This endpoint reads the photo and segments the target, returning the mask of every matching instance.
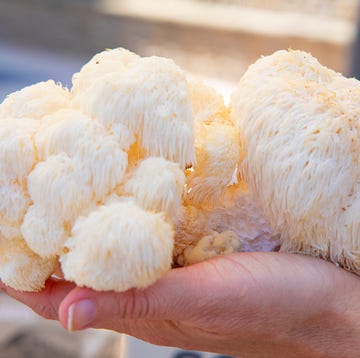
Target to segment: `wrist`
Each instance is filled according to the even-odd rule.
[[[303,345],[307,357],[315,358],[319,357],[338,358],[344,357],[345,358],[356,356],[360,349],[360,281],[358,277],[340,269],[338,277],[330,278],[332,282],[328,293],[322,299],[322,303],[313,305],[318,308],[318,312],[311,312],[303,318],[296,331],[297,341],[299,346]]]

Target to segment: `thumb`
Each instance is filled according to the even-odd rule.
[[[69,293],[62,302],[59,308],[59,317],[60,321],[65,328],[71,331],[80,330],[86,328],[106,328],[121,331],[122,327],[121,322],[132,320],[162,320],[166,319],[171,320],[182,320],[186,318],[186,311],[190,316],[195,305],[202,305],[201,300],[204,299],[204,291],[195,283],[206,279],[198,277],[199,280],[194,280],[194,275],[203,276],[203,270],[196,270],[196,265],[193,266],[185,268],[173,269],[163,278],[158,281],[153,285],[145,289],[131,289],[125,292],[119,293],[111,291],[99,292],[85,288],[76,288]]]

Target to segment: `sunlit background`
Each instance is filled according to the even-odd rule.
[[[360,0],[145,0],[0,0],[0,102],[10,93],[27,85],[51,78],[67,86],[71,86],[71,76],[94,54],[106,48],[125,47],[142,55],[154,55],[170,57],[190,75],[211,84],[227,97],[248,66],[258,58],[284,48],[301,49],[312,53],[321,63],[346,75],[360,77],[360,46],[358,42],[358,19]],[[127,341],[127,351],[121,350],[119,335],[103,332],[90,331],[74,335],[68,334],[56,324],[47,323],[5,296],[0,294],[0,358],[41,357],[97,357],[101,358],[114,357],[129,358],[148,357],[166,358],[203,358],[211,356],[205,353],[185,352],[174,349],[161,349],[132,340]]]
[[[192,75],[217,84],[218,89],[227,93],[238,80],[249,64],[255,61],[259,56],[269,54],[278,49],[289,48],[309,51],[327,66],[348,75],[356,74],[353,63],[353,47],[356,37],[359,0],[218,0],[29,0],[0,0],[0,99],[10,92],[30,83],[50,78],[60,80],[69,86],[72,73],[78,70],[83,62],[88,60],[93,54],[106,48],[122,46],[144,55],[169,56]]]

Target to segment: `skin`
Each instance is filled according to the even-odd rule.
[[[149,288],[142,290],[130,290],[124,293],[100,292],[78,287],[62,280],[49,280],[44,290],[38,293],[20,293],[1,284],[0,288],[11,296],[27,305],[45,318],[59,320],[65,328],[75,330],[91,327],[109,329],[128,334],[152,343],[250,358],[255,357],[267,358],[318,357],[356,357],[360,348],[360,285],[358,277],[322,260],[304,256],[279,253],[239,253],[215,258],[189,267],[174,269]]]

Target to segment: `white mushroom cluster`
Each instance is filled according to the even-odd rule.
[[[174,265],[190,265],[215,256],[241,251],[270,251],[280,247],[284,251],[305,253],[329,259],[355,272],[360,273],[360,223],[356,215],[360,202],[360,167],[358,163],[360,148],[360,110],[356,107],[360,97],[360,83],[321,66],[314,57],[300,51],[281,51],[259,60],[246,72],[232,96],[229,108],[225,105],[222,97],[206,85],[188,80],[183,72],[172,60],[156,57],[142,57],[121,48],[97,53],[73,78],[73,85],[69,90],[51,81],[36,84],[9,95],[0,106],[0,278],[5,284],[22,291],[39,291],[60,264],[65,279],[93,289],[122,291],[149,286],[164,275]]]
[[[0,278],[6,284],[16,289],[28,291],[39,290],[60,262],[65,278],[98,290],[125,290],[131,287],[146,287],[171,268],[174,239],[172,220],[181,204],[185,178],[183,169],[195,161],[193,119],[185,74],[170,60],[154,57],[145,59],[121,48],[98,54],[76,74],[70,91],[51,81],[39,83],[9,95],[0,106]]]
[[[18,290],[39,291],[60,263],[65,279],[93,289],[123,291],[133,287],[146,287],[165,274],[175,262],[189,263],[195,260],[184,260],[184,242],[188,248],[185,257],[194,248],[198,260],[237,249],[240,245],[233,234],[226,240],[201,241],[203,236],[228,230],[212,225],[201,228],[201,235],[187,231],[180,243],[175,243],[177,227],[189,220],[183,209],[188,206],[198,210],[203,206],[217,208],[236,168],[240,149],[239,137],[221,98],[212,90],[200,84],[190,84],[182,70],[169,59],[154,57],[142,58],[135,54],[121,48],[98,53],[73,78],[73,87],[69,90],[52,81],[38,83],[8,96],[0,106],[0,278],[6,284]],[[200,240],[203,251],[194,246]]]
[[[355,79],[349,79],[323,66],[310,54],[300,51],[288,51],[283,50],[260,59],[248,69],[231,98],[232,115],[240,132],[244,151],[240,169],[241,174],[253,194],[257,204],[275,232],[281,236],[281,250],[306,254],[322,257],[360,274],[360,222],[359,218],[360,198],[360,82]]]

